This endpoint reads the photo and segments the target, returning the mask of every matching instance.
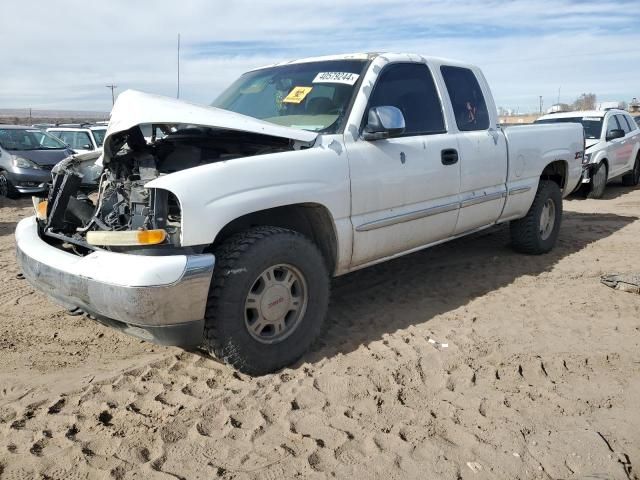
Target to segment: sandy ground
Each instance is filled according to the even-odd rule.
[[[527,258],[508,249],[508,230],[503,227],[375,267],[335,280],[328,321],[318,345],[296,367],[256,379],[241,375],[202,354],[146,344],[80,317],[69,316],[17,277],[12,233],[17,219],[30,214],[29,201],[0,201],[0,479],[162,479],[261,478],[498,479],[561,478],[638,479],[640,474],[640,296],[601,286],[600,274],[640,270],[640,191],[612,185],[604,200],[569,199],[557,249],[545,256]]]

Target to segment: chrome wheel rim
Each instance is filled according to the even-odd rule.
[[[0,196],[4,197],[8,196],[8,181],[4,175],[0,174]]]
[[[261,273],[253,283],[246,297],[245,304],[245,325],[249,334],[256,340],[262,343],[271,344],[280,342],[287,338],[296,330],[305,314],[308,301],[308,290],[305,278],[299,270],[290,264],[279,264],[268,268]]]
[[[601,164],[598,168],[593,178],[593,188],[595,191],[599,191],[604,188],[604,185],[606,181],[606,168]]]
[[[552,199],[547,199],[543,207],[540,218],[540,236],[542,240],[548,239],[552,232],[555,224],[556,210],[555,204]]]

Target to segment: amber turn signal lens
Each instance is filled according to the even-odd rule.
[[[167,234],[165,230],[157,229],[158,230],[116,231],[91,231],[87,233],[86,240],[88,244],[103,246],[125,246],[148,245],[154,245],[159,244],[165,241]]]
[[[43,200],[37,197],[32,197],[36,216],[37,220],[46,220],[47,216],[47,212],[48,202],[47,200]]]

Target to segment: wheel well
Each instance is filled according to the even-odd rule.
[[[551,180],[558,184],[561,189],[564,189],[566,185],[567,175],[567,163],[563,160],[557,160],[547,165],[544,169],[542,173],[540,179]]]
[[[250,213],[234,220],[227,224],[217,235],[212,245],[213,249],[232,235],[252,227],[267,225],[290,229],[301,233],[315,243],[320,250],[326,262],[330,272],[334,272],[337,259],[337,238],[331,214],[323,205],[310,204],[296,204],[272,208]]]

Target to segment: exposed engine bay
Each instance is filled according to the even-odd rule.
[[[245,157],[284,151],[293,149],[293,142],[289,139],[238,131],[196,126],[154,124],[152,138],[144,138],[140,125],[111,135],[106,146],[112,153],[102,166],[95,164],[96,158],[70,157],[56,166],[46,205],[46,213],[38,214],[40,228],[43,234],[79,254],[83,254],[101,248],[118,251],[126,247],[128,251],[137,247],[132,243],[102,243],[88,240],[100,236],[94,232],[163,232],[162,241],[155,246],[180,246],[181,211],[178,199],[169,191],[144,187],[147,183],[161,176],[203,165]],[[157,130],[164,138],[155,139]]]

